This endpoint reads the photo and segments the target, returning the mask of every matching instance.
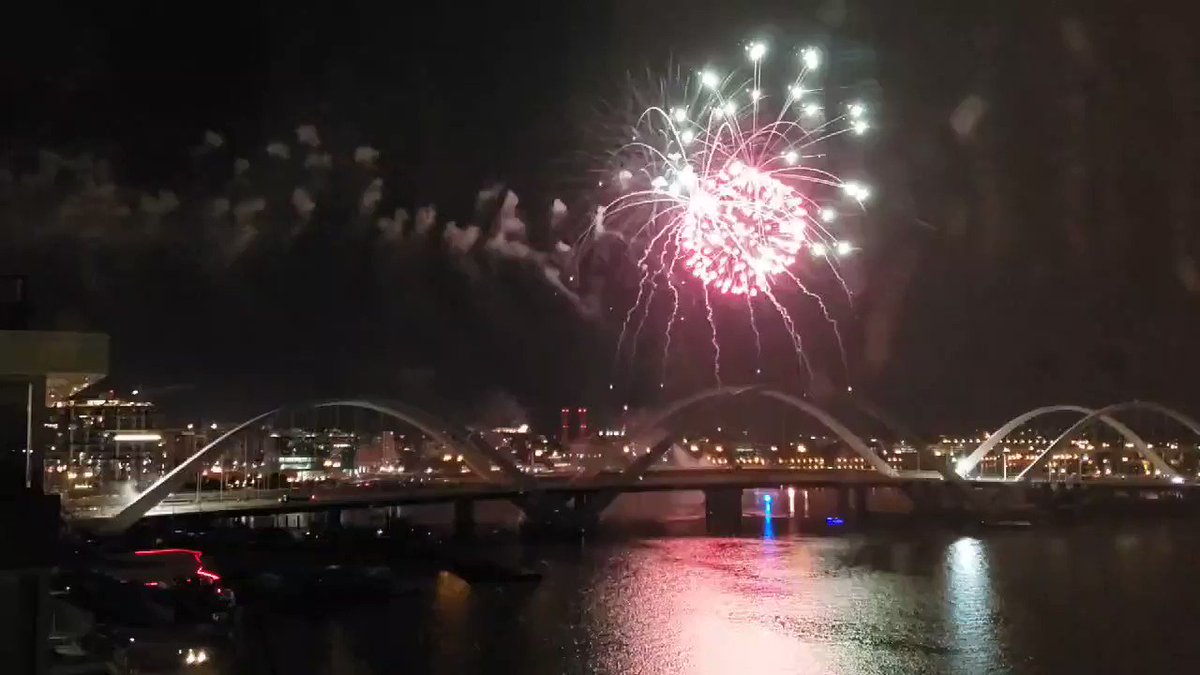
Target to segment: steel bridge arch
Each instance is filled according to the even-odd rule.
[[[899,474],[894,468],[876,454],[862,439],[826,410],[800,398],[780,391],[759,386],[722,386],[705,390],[676,401],[658,411],[640,425],[636,431],[630,434],[631,440],[652,446],[649,452],[639,457],[624,470],[623,475],[633,478],[642,475],[669,450],[673,442],[673,434],[661,428],[663,423],[675,415],[701,402],[721,397],[730,397],[750,393],[779,401],[806,414],[820,423],[836,435],[874,468],[885,475],[893,477]]]
[[[497,478],[492,475],[491,465],[499,466],[501,477],[516,485],[525,481],[525,476],[513,462],[490,446],[475,434],[465,429],[453,430],[442,420],[420,409],[400,403],[382,404],[367,400],[337,399],[309,404],[282,406],[255,416],[239,424],[204,446],[157,481],[104,523],[103,530],[121,532],[145,515],[185,482],[199,466],[226,449],[222,445],[233,436],[278,413],[291,409],[349,407],[377,412],[413,426],[433,439],[461,453],[467,466],[486,481],[495,482]]]
[[[1016,480],[1026,480],[1031,471],[1045,463],[1052,455],[1058,449],[1075,435],[1094,422],[1101,421],[1112,427],[1111,423],[1104,420],[1112,420],[1111,415],[1131,410],[1145,410],[1156,412],[1173,420],[1186,427],[1193,433],[1200,437],[1200,423],[1193,418],[1169,407],[1155,402],[1134,400],[1109,405],[1099,409],[1091,411],[1064,431],[1042,451],[1032,463],[1017,475]],[[1136,441],[1126,437],[1140,454],[1153,464],[1160,472],[1172,479],[1181,479],[1180,474],[1143,440],[1135,435]]]
[[[983,442],[971,454],[959,461],[954,470],[960,477],[965,477],[974,471],[986,456],[1005,440],[1015,430],[1036,418],[1046,415],[1064,412],[1077,413],[1084,416],[1067,430],[1072,434],[1077,433],[1076,427],[1082,420],[1099,421],[1118,433],[1142,455],[1157,465],[1165,463],[1136,432],[1110,415],[1112,406],[1098,410],[1069,404],[1060,404],[1040,407],[1022,413],[1009,420]],[[1049,445],[1053,446],[1064,437],[1061,436]],[[1166,468],[1174,475],[1174,469]],[[1025,475],[1024,470],[1018,477]]]
[[[665,406],[654,411],[648,419],[639,420],[634,430],[628,433],[629,441],[650,445],[662,439],[655,437],[667,434],[660,428],[663,422],[686,409],[701,402],[715,398],[739,396],[744,393],[759,389],[758,386],[720,386],[707,389],[679,399]]]

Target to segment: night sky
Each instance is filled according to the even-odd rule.
[[[877,130],[859,158],[876,194],[849,274],[854,300],[839,302],[848,373],[815,314],[800,322],[813,347],[814,379],[797,377],[778,337],[766,341],[764,381],[819,396],[848,384],[919,429],[937,431],[989,425],[1029,407],[1051,403],[1101,404],[1129,398],[1157,399],[1200,413],[1200,275],[1198,10],[1182,2],[889,1],[693,2],[433,3],[340,2],[309,10],[289,3],[201,3],[185,9],[165,3],[37,4],[1,42],[0,85],[7,99],[0,132],[5,170],[0,216],[9,245],[0,250],[0,268],[30,274],[39,326],[107,331],[113,335],[112,385],[160,390],[167,409],[238,416],[285,399],[358,393],[434,400],[469,414],[497,399],[514,399],[537,421],[551,420],[563,404],[638,405],[706,385],[707,339],[685,333],[664,391],[650,362],[614,363],[612,315],[584,316],[525,266],[513,261],[451,259],[435,238],[386,249],[354,203],[371,176],[337,165],[310,226],[297,233],[276,222],[247,243],[182,209],[157,222],[61,216],[80,185],[59,179],[31,187],[42,149],[73,159],[89,153],[128,195],[170,190],[188,204],[217,194],[287,199],[293,183],[264,167],[264,147],[277,139],[296,147],[296,126],[312,123],[335,158],[366,144],[380,150],[381,214],[436,201],[440,222],[472,219],[476,192],[496,180],[518,193],[532,245],[547,248],[558,236],[543,214],[556,196],[578,213],[593,202],[603,104],[619,96],[627,74],[731,53],[749,37],[826,45],[833,78],[869,96]],[[730,332],[729,381],[753,380],[743,334]],[[629,274],[611,270],[605,304],[629,300]],[[202,147],[206,129],[220,133],[221,148]],[[230,169],[239,156],[251,159],[243,175]]]

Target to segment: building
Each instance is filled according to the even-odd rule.
[[[559,442],[564,448],[572,441],[586,438],[589,434],[589,424],[588,419],[589,409],[585,407],[565,407],[560,410],[561,425]]]
[[[354,471],[360,438],[357,434],[335,429],[317,430],[293,429],[275,429],[268,434],[271,442],[267,451],[272,457],[277,458],[279,471],[296,481],[317,480],[345,475]]]
[[[355,469],[361,473],[391,473],[403,466],[398,449],[398,436],[394,431],[386,430],[372,437],[358,447],[355,460]],[[399,440],[403,441],[403,436],[399,436]]]
[[[43,453],[47,445],[45,421],[47,407],[51,402],[67,398],[105,376],[108,368],[108,336],[96,334],[30,330],[27,280],[24,276],[0,275],[0,498],[0,531],[4,531],[6,545],[0,553],[0,605],[8,616],[0,640],[6,673],[48,673],[50,616],[52,609],[46,574],[57,559],[61,504],[56,496],[42,494]]]
[[[116,482],[132,482],[140,486],[160,477],[171,465],[164,450],[164,436],[157,423],[154,405],[151,401],[119,398],[112,391],[102,395],[79,398],[66,398],[52,401],[45,426],[49,435],[45,463],[47,489],[62,492],[77,490],[103,490],[104,486]]]

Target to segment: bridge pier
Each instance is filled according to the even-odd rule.
[[[912,514],[918,516],[928,516],[938,511],[938,496],[933,489],[932,485],[921,482],[911,482],[903,485],[902,490],[912,503]]]
[[[971,510],[970,487],[945,483],[914,481],[906,484],[901,488],[912,504],[912,517],[923,520],[932,518],[945,519],[963,519]]]
[[[741,532],[742,514],[742,488],[738,487],[707,488],[704,492],[705,500],[706,530],[710,534],[737,534]]]
[[[469,538],[473,537],[476,531],[475,504],[475,499],[459,498],[454,500],[453,505],[453,533],[456,538]]]
[[[868,498],[870,488],[866,486],[858,486],[850,488],[854,507],[854,514],[857,521],[861,523],[866,522],[869,518]]]
[[[536,493],[530,494],[516,502],[523,512],[525,516],[521,526],[522,534],[535,537],[560,538],[576,537],[592,533],[598,524],[599,514],[608,503],[602,499],[603,494],[592,491],[581,491],[576,493],[560,494]]]
[[[836,516],[843,518],[848,518],[852,512],[852,508],[850,488],[846,486],[840,486],[834,488],[836,496]]]
[[[869,518],[868,497],[870,488],[866,486],[843,485],[834,488],[836,496],[836,511],[835,515],[849,521],[864,522]]]
[[[342,525],[342,521],[343,509],[339,507],[328,509],[325,513],[325,525],[329,528],[340,528]]]
[[[607,492],[591,491],[593,492],[581,492],[576,494],[573,499],[575,526],[582,532],[588,533],[593,532],[598,528],[600,515],[615,498],[615,494]]]

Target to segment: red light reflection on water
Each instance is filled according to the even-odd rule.
[[[818,596],[822,584],[805,589],[804,579],[814,574],[809,552],[786,541],[708,540],[673,539],[660,541],[642,552],[655,560],[633,561],[621,589],[626,600],[610,604],[615,613],[603,622],[625,646],[614,655],[616,671],[656,663],[655,672],[702,675],[815,672],[829,672],[828,645],[819,640],[805,639],[803,633],[820,632],[830,619],[830,599]],[[656,644],[644,644],[647,635],[654,635]]]

